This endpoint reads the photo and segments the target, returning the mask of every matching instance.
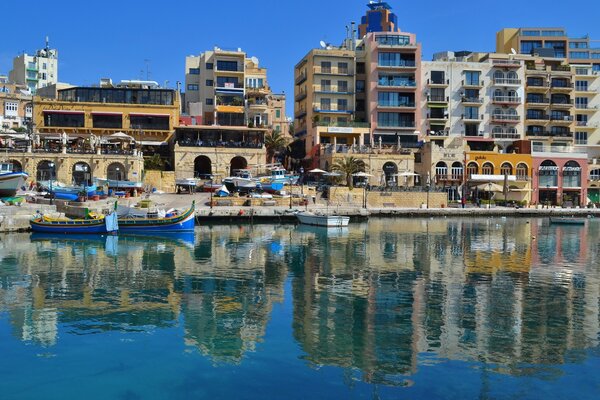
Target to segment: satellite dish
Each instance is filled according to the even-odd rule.
[[[518,54],[517,53],[515,49],[513,48],[511,48],[511,53],[514,55]]]
[[[251,56],[251,61],[256,65],[258,66],[259,61],[257,57],[253,56],[252,58]]]
[[[325,42],[322,40],[319,42],[321,47],[324,48],[328,47],[327,46],[326,42]]]

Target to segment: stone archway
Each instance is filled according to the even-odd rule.
[[[56,165],[53,161],[43,160],[38,163],[37,167],[36,180],[39,181],[48,181],[56,179]]]
[[[212,162],[209,157],[202,155],[195,158],[194,163],[194,177],[198,178],[199,177],[205,178],[206,177],[212,175]]]
[[[9,160],[9,163],[12,164],[12,171],[15,172],[23,172],[23,168],[21,163],[19,161],[12,159],[14,160]]]
[[[384,163],[382,168],[385,178],[385,180],[386,186],[393,185],[397,185],[398,183],[397,179],[398,169],[397,165],[393,162],[389,161],[391,162],[388,162]]]
[[[248,166],[248,162],[245,157],[239,156],[235,156],[237,157],[232,158],[230,162],[230,170],[229,172],[231,176],[233,176],[235,170],[246,169]]]
[[[114,163],[109,164],[107,168],[107,179],[112,180],[127,180],[127,172],[123,164],[118,162],[114,162]]]
[[[92,181],[92,175],[90,166],[85,162],[78,162],[73,165],[72,171],[72,175],[73,185],[80,186],[85,185],[90,186]]]

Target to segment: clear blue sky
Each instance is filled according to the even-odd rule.
[[[289,0],[171,1],[109,0],[84,2],[69,0],[52,2],[33,0],[25,6],[16,0],[3,3],[2,36],[0,43],[0,74],[10,72],[12,58],[23,51],[30,53],[43,46],[46,34],[50,37],[51,46],[59,50],[59,81],[80,85],[96,84],[102,76],[115,80],[146,78],[146,59],[149,65],[150,79],[174,87],[176,81],[183,81],[185,55],[198,54],[215,46],[225,48],[242,48],[250,56],[258,56],[261,66],[268,68],[268,79],[274,91],[288,93],[288,115],[293,109],[293,65],[321,40],[339,45],[345,34],[345,25],[353,21],[359,22],[366,9],[367,0]],[[422,43],[424,59],[429,60],[434,52],[448,50],[494,51],[495,32],[503,27],[538,26],[564,27],[571,36],[589,35],[592,39],[600,39],[600,1],[594,0],[557,4],[547,0],[463,1],[410,1],[389,0],[403,30],[417,34],[418,41]],[[25,18],[32,13],[37,13],[38,18]]]

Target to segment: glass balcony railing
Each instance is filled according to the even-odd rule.
[[[407,80],[403,79],[394,79],[390,80],[386,79],[381,79],[377,82],[379,86],[394,87],[416,87],[416,81]]]

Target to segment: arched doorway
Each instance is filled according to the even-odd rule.
[[[474,162],[469,162],[467,166],[467,176],[470,180],[472,175],[478,174],[478,164]]]
[[[209,157],[205,156],[198,156],[194,161],[194,178],[209,178],[212,173],[212,163]]]
[[[12,171],[15,172],[23,172],[22,165],[19,161],[15,160],[9,160],[9,163],[12,164]]]
[[[248,167],[248,163],[246,159],[245,158],[240,156],[235,156],[237,157],[232,158],[230,162],[230,175],[233,176],[235,170],[245,169]]]
[[[39,165],[37,166],[36,181],[48,181],[56,179],[56,164],[51,161],[44,160],[37,164]]]
[[[562,184],[563,188],[562,205],[568,207],[581,205],[581,188],[582,184],[581,167],[579,163],[573,160],[571,160],[564,164],[562,175],[563,175],[563,180]]]
[[[547,205],[557,205],[558,172],[558,167],[554,161],[550,160],[544,160],[540,165],[538,173],[538,183],[539,203]]]
[[[84,162],[79,162],[74,164],[72,170],[72,177],[74,185],[78,186],[83,185],[90,186],[92,181],[91,170],[90,166]]]
[[[116,162],[110,164],[107,169],[107,179],[112,180],[127,180],[127,172],[123,164]]]
[[[438,183],[438,182],[443,181],[447,179],[448,169],[447,165],[445,162],[441,161],[436,164],[435,169],[435,182]]]
[[[385,177],[385,180],[386,186],[393,186],[397,185],[397,177],[398,169],[397,165],[393,162],[387,162],[383,165],[382,169]]]

